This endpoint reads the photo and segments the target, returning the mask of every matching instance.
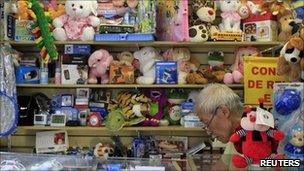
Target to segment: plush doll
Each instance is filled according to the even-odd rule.
[[[138,51],[134,52],[134,58],[139,61],[139,65],[140,71],[142,75],[136,79],[136,82],[139,84],[153,84],[155,81],[155,62],[160,59],[160,57],[159,53],[155,48],[151,47],[144,47]]]
[[[198,21],[194,23],[194,25],[189,28],[189,33],[191,43],[192,42],[199,42],[206,41],[210,38],[213,33],[218,32],[218,29],[213,23],[216,17],[216,9],[213,8],[208,6],[202,5],[204,6],[194,7],[194,10],[197,12],[194,14],[192,14],[197,16],[199,20]]]
[[[171,48],[164,52],[163,55],[164,60],[171,61],[177,61],[178,67],[178,84],[186,84],[187,81],[186,80],[187,76],[190,71],[191,67],[190,59],[190,52],[188,49],[184,48]]]
[[[288,158],[297,159],[301,159],[299,160],[304,161],[304,132],[303,128],[299,127],[298,129],[292,129],[290,138],[291,137],[288,143],[284,146],[284,150]]]
[[[147,117],[145,121],[142,122],[142,125],[145,126],[158,126],[160,122],[164,115],[164,110],[167,104],[167,102],[166,91],[163,89],[150,89],[145,91],[146,96],[150,98],[152,102],[151,103],[151,108],[150,106],[151,111],[150,112],[146,117]]]
[[[15,15],[15,18],[19,20],[28,20],[35,19],[36,17],[36,16],[32,10],[28,7],[29,2],[25,0],[19,0],[11,4],[11,9],[12,13],[16,14]]]
[[[238,10],[238,14],[240,15],[241,19],[245,19],[249,17],[251,15],[258,15],[260,12],[259,6],[254,3],[251,1],[243,1],[241,5]]]
[[[238,15],[238,10],[241,5],[241,4],[240,0],[232,0],[234,1],[228,0],[222,0],[219,2],[221,11],[222,22],[219,26],[221,31],[224,32],[242,32],[242,30],[240,28],[241,18],[239,14]]]
[[[224,66],[224,53],[221,51],[212,51],[208,52],[208,60],[209,70],[211,70],[212,71],[214,67],[218,67],[223,68]]]
[[[232,162],[235,167],[240,168],[244,168],[252,164],[259,164],[261,159],[284,159],[283,155],[278,154],[272,155],[276,150],[278,142],[284,138],[284,133],[278,130],[272,128],[274,125],[274,119],[271,113],[261,108],[246,108],[245,112],[246,116],[241,119],[241,128],[234,133],[230,138],[230,142],[235,143],[236,150],[243,155],[234,155],[232,158]],[[262,117],[262,118],[267,120],[267,123],[273,123],[273,125],[269,126],[256,123],[258,121],[258,117]]]
[[[286,10],[277,15],[279,24],[280,32],[278,36],[278,40],[282,42],[287,42],[291,37],[294,34],[300,29],[300,25],[296,24],[294,16],[292,11],[290,10]]]
[[[230,71],[231,69],[232,73],[226,73],[223,80],[225,84],[241,83],[243,82],[244,70],[244,57],[247,56],[260,56],[261,54],[260,50],[258,48],[252,47],[241,47],[235,50],[237,51],[235,52],[236,58],[234,64],[231,66]]]
[[[277,74],[280,75],[288,75],[289,79],[289,81],[294,82],[296,82],[300,80],[301,67],[301,63],[303,63],[303,58],[304,54],[303,49],[304,51],[304,43],[302,39],[298,37],[293,37],[285,44],[280,53],[280,57],[278,58],[277,67]]]
[[[273,15],[276,15],[284,13],[285,10],[291,10],[290,7],[287,2],[285,2],[282,0],[273,0],[275,1],[271,4],[270,8],[270,12],[271,11]]]
[[[133,66],[134,57],[132,53],[127,51],[125,51],[121,53],[117,56],[117,60],[118,59],[120,64],[122,65]]]
[[[104,84],[108,83],[109,81],[109,77],[107,72],[108,68],[113,60],[113,57],[107,50],[101,49],[96,51],[89,57],[88,62],[88,64],[90,68],[89,77],[88,83],[92,84],[96,84],[98,82],[97,79],[97,78],[101,78],[101,83]]]
[[[59,4],[56,6],[50,6],[48,7],[48,11],[50,14],[51,19],[54,20],[56,18],[61,16],[65,14],[65,6],[63,4]]]
[[[99,158],[103,160],[107,159],[109,157],[113,156],[114,150],[113,146],[110,144],[105,144],[100,143],[96,144],[96,145],[94,149],[94,156]]]
[[[64,41],[67,40],[93,40],[95,32],[94,27],[95,27],[99,26],[100,22],[99,18],[96,17],[97,13],[97,8],[98,4],[96,0],[86,1],[67,0],[65,3],[65,12],[67,13],[53,20],[53,24],[55,27],[54,31],[53,29],[53,34],[56,40]]]

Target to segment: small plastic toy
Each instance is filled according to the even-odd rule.
[[[243,41],[244,39],[244,34],[240,32],[216,32],[211,35],[211,39],[215,41]]]

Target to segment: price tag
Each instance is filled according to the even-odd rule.
[[[266,110],[265,110],[261,108],[257,107],[256,116],[256,124],[259,125],[264,125],[269,126],[273,128],[274,128],[274,118],[272,114]]]

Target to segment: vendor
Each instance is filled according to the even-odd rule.
[[[197,98],[196,108],[198,116],[204,124],[204,130],[210,135],[216,138],[223,143],[227,143],[224,154],[221,159],[215,164],[212,170],[237,170],[231,163],[231,159],[232,155],[237,153],[234,147],[233,143],[229,142],[229,138],[238,127],[243,113],[243,106],[241,102],[240,97],[232,90],[228,86],[221,84],[210,84],[202,90],[199,94]]]

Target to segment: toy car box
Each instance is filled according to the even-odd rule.
[[[87,83],[88,73],[88,66],[86,65],[82,65],[66,64],[62,64],[61,69],[61,84],[85,84]]]
[[[34,21],[28,20],[21,20],[15,19],[12,15],[8,15],[7,22],[7,34],[10,39],[17,41],[34,41],[35,39],[34,35],[32,33],[32,28],[34,24]]]
[[[110,84],[118,84],[123,83],[130,84],[134,83],[134,67],[132,66],[123,65],[115,64],[111,64],[109,74],[110,79]]]
[[[156,62],[155,63],[155,70],[156,84],[177,84],[178,79],[177,74],[178,76],[177,69],[177,62],[175,61],[158,61]]]
[[[276,20],[276,17],[271,14],[273,13],[267,13],[263,15],[252,15],[243,21],[243,31],[245,34],[245,41],[250,41],[254,40],[263,42],[268,41],[275,41],[277,40],[278,32],[278,28]]]

